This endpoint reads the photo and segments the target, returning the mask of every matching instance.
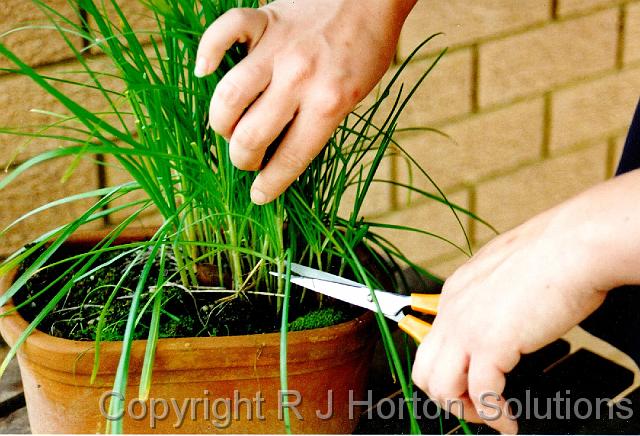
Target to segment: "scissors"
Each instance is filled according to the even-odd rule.
[[[372,298],[370,289],[361,283],[312,268],[297,264],[291,262],[291,282],[305,288],[336,299],[376,312],[378,308]],[[431,294],[413,293],[409,295],[403,295],[381,290],[373,290],[383,315],[396,322],[400,328],[414,339],[419,342],[428,334],[432,325],[410,314],[404,314],[404,310],[409,307],[418,312],[430,315],[437,315],[440,294]],[[271,272],[272,275],[278,276],[278,273]]]

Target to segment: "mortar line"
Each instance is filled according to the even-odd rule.
[[[33,65],[30,65],[34,68],[37,69],[53,67],[69,63],[73,63],[76,59],[73,55],[72,57],[64,58],[52,61],[47,61]],[[78,23],[82,25],[82,29],[86,31],[87,29],[86,23],[87,19],[87,14],[85,9],[79,7],[78,11],[84,23]],[[8,72],[4,73],[0,72],[0,78],[6,77],[10,77],[15,75],[15,73],[10,73]],[[88,43],[86,39],[82,38],[80,47],[84,49]],[[74,39],[78,37],[79,36],[74,36]],[[73,44],[74,46],[77,44]]]
[[[543,119],[543,134],[541,148],[540,152],[542,160],[549,158],[550,154],[551,131],[552,129],[552,96],[551,92],[547,92],[544,94]]]
[[[79,8],[79,12],[82,22],[80,23],[83,31],[87,34],[89,33],[88,18],[89,20],[88,12],[82,6],[78,6]],[[86,38],[82,38],[82,48],[84,49],[88,48],[89,44],[89,42]],[[84,53],[87,53],[83,49],[83,54],[85,57]]]
[[[390,210],[393,211],[397,210],[399,206],[398,195],[398,187],[394,184],[389,184],[390,192],[389,191],[390,201]],[[390,158],[390,163],[389,161],[390,169],[390,179],[394,181],[394,182],[398,182],[398,175],[397,161],[398,157],[394,154]]]
[[[604,12],[615,8],[610,5],[601,5],[584,10],[570,13],[565,15],[559,15],[555,18],[551,17],[508,30],[500,31],[496,33],[450,45],[445,45],[449,49],[448,53],[467,48],[475,44],[480,45],[490,43],[504,39],[525,34],[529,32],[545,28],[550,25],[554,25],[571,21]],[[428,45],[416,56],[411,60],[416,61],[422,60],[440,54],[441,48],[435,49],[429,49]],[[399,49],[397,53],[400,63],[406,59],[400,56]],[[553,6],[549,8],[553,14]],[[558,2],[560,0],[551,0]]]
[[[480,63],[479,56],[480,58],[479,45],[474,43],[471,48],[471,113],[478,113],[480,109],[479,100],[479,79]]]
[[[466,217],[468,224],[468,235],[471,245],[473,251],[477,244],[477,226],[478,224],[476,220],[469,216]],[[473,214],[477,215],[477,194],[476,189],[474,185],[470,185],[468,189],[468,210]]]
[[[626,4],[622,4],[619,8],[618,19],[618,34],[616,50],[616,66],[620,71],[624,66],[624,54],[626,42],[625,38],[626,26]]]
[[[552,0],[550,4],[550,16],[552,21],[557,21],[558,19],[559,0]]]
[[[595,72],[589,75],[558,84],[552,86],[548,88],[536,91],[530,94],[522,95],[510,98],[510,99],[489,104],[479,108],[478,114],[483,114],[490,113],[518,104],[532,101],[545,96],[545,94],[561,91],[592,82],[607,78],[621,72],[628,72],[640,67],[640,61],[636,61],[628,63],[620,70],[615,67]],[[438,128],[445,127],[450,124],[462,121],[469,118],[470,112],[465,110],[465,112],[445,118],[435,120],[430,122],[431,127]]]
[[[490,172],[472,181],[474,188],[489,181],[514,174],[523,169],[543,163],[539,157],[533,157],[522,161],[515,165]],[[571,155],[601,144],[609,138],[618,134],[624,134],[625,129],[615,133],[610,132],[605,136],[600,136],[581,141],[570,146],[558,148],[550,158],[554,158],[553,159]],[[457,183],[447,186],[439,185],[447,197],[460,194],[469,190],[469,184]],[[398,211],[421,206],[430,202],[433,200],[419,198],[412,201],[409,207],[399,207]],[[388,212],[370,214],[369,219],[378,219],[385,216]]]

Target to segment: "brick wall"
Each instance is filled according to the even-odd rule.
[[[30,169],[0,193],[0,228],[4,229],[10,223],[33,208],[63,197],[124,181],[120,172],[98,164],[98,156],[88,155],[79,162],[69,159],[60,159]],[[52,24],[30,0],[3,0],[0,10],[0,34],[23,26],[36,27],[11,33],[2,38],[2,42],[31,65],[48,76],[60,79],[91,83],[90,78],[84,73],[67,44],[57,31],[46,29]],[[66,113],[63,107],[52,97],[47,95],[29,79],[23,76],[0,70],[0,126],[36,130],[38,126],[56,121],[56,117],[42,112]],[[0,256],[5,256],[34,238],[82,214],[94,203],[93,198],[53,208],[22,222],[4,236],[0,236]],[[0,133],[0,166],[4,171],[0,175],[0,179],[21,163],[41,152],[53,149],[60,145],[54,141],[38,139],[26,142],[24,138]],[[83,102],[87,107],[96,112],[107,110],[100,92],[59,82],[54,85]],[[131,22],[139,25],[141,29],[149,29],[144,9],[138,1],[122,0],[121,3]],[[46,0],[46,4],[77,23],[77,15],[67,0]],[[109,72],[107,60],[103,57],[87,52],[86,62],[99,64],[96,69]],[[79,50],[84,48],[81,38],[68,34],[69,41]],[[0,58],[0,68],[14,68],[13,64],[4,58]],[[86,227],[101,228],[105,223],[96,221]],[[115,82],[108,85],[116,90]],[[67,176],[73,168],[73,176]]]
[[[640,97],[640,1],[596,0],[439,0],[419,1],[404,27],[398,51],[398,62],[405,60],[414,47],[433,32],[445,33],[425,47],[409,65],[405,82],[410,83],[442,48],[449,47],[448,52],[424,85],[400,127],[427,125],[447,133],[450,138],[432,133],[401,133],[396,139],[414,156],[452,201],[469,209],[491,223],[500,231],[508,230],[536,214],[608,177],[613,173],[635,105]],[[413,235],[389,235],[419,263],[446,277],[467,258],[452,243],[464,248],[466,242],[458,221],[447,206],[414,199],[408,203],[404,193],[393,190],[386,204],[389,211],[380,213],[380,201],[372,216],[383,221],[416,225],[445,237],[448,241]],[[487,226],[459,216],[474,250],[486,243],[494,234]],[[395,162],[395,178],[406,181],[407,173],[402,162]],[[414,184],[434,192],[429,181],[414,174]]]
[[[420,0],[406,23],[398,48],[397,63],[403,62],[417,44],[432,33],[443,32],[411,61],[403,77],[408,85],[425,70],[444,46],[450,49],[417,93],[399,127],[430,126],[445,132],[449,137],[427,132],[404,132],[397,135],[398,142],[416,158],[452,202],[471,210],[503,231],[611,175],[640,92],[640,0]],[[475,250],[493,236],[488,228],[459,214],[457,219],[447,206],[425,201],[396,189],[382,186],[375,189],[366,212],[375,219],[396,224],[409,224],[443,236],[447,241],[428,236],[389,234],[414,260],[445,276],[466,258],[460,251],[469,243]],[[24,175],[23,181],[0,195],[0,227],[5,225],[36,204],[112,180],[121,180],[122,174],[100,171],[95,163],[88,159],[77,170],[86,173],[85,179],[59,182],[66,165],[62,163]],[[0,113],[0,126],[40,123],[45,116],[29,112],[33,108],[55,110],[55,104],[22,78],[0,73],[0,100],[5,110]],[[35,66],[53,72],[74,67],[62,50],[64,43],[45,30],[16,33],[5,41]],[[0,254],[5,254],[25,240],[55,225],[57,217],[80,213],[82,205],[43,215],[40,219],[17,229],[10,238],[3,238]],[[0,33],[35,18],[34,8],[23,0],[5,0],[0,15]],[[397,158],[384,167],[385,175],[405,183],[410,179],[403,161]],[[18,146],[15,138],[0,136],[0,164],[6,166]],[[17,154],[11,165],[55,144],[34,142]],[[434,192],[429,181],[414,172],[412,180],[416,186]],[[124,2],[132,16],[140,15],[133,1]],[[66,0],[50,0],[51,5],[67,9]],[[0,67],[7,67],[6,61],[0,59]],[[398,68],[394,65],[385,80]]]

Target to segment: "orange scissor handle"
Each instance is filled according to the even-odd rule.
[[[437,314],[440,298],[440,294],[431,294],[411,293],[411,308],[416,311],[426,314],[433,315]]]
[[[406,333],[418,342],[421,342],[426,335],[430,332],[432,326],[426,322],[412,315],[406,315],[398,322],[398,326]]]

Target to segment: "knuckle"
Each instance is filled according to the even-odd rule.
[[[300,172],[310,164],[311,160],[305,158],[301,155],[292,151],[287,150],[283,150],[280,157],[283,167],[290,169],[296,170],[296,172]]]
[[[336,117],[341,115],[348,109],[348,107],[352,102],[349,93],[341,86],[332,85],[325,88],[321,95],[318,98],[316,102],[317,109],[321,116],[330,117]]]
[[[258,167],[257,160],[256,156],[244,150],[237,148],[230,148],[229,153],[229,158],[232,164],[238,169],[247,171],[256,170]]]
[[[262,157],[262,153],[261,142],[255,130],[238,124],[232,135],[229,147],[230,159],[235,166],[242,170],[255,170],[259,168]]]
[[[244,77],[255,80],[255,78],[266,76],[269,74],[268,64],[264,62],[251,62],[242,66],[243,71],[242,73]]]
[[[242,100],[243,92],[241,87],[233,81],[228,79],[226,80],[222,80],[218,85],[214,93],[214,98],[215,104],[220,104],[226,106],[235,106],[239,104]]]
[[[240,148],[247,152],[256,152],[260,147],[262,141],[261,139],[261,135],[257,133],[255,129],[249,128],[241,125],[237,125],[232,135],[231,142],[231,148]]]
[[[283,62],[286,74],[290,82],[294,85],[298,85],[303,83],[313,75],[313,62],[311,58],[301,50],[293,50],[286,55],[286,61]]]
[[[430,397],[435,400],[443,403],[447,400],[453,399],[457,397],[457,393],[450,387],[442,383],[436,382],[432,382],[428,387],[428,392]]]
[[[226,122],[224,118],[220,116],[221,114],[217,111],[213,109],[213,101],[211,107],[209,114],[209,123],[211,128],[217,133],[221,135],[225,138],[229,138],[232,133],[232,127],[230,123]]]
[[[237,25],[242,28],[249,25],[249,12],[246,8],[242,8],[236,7],[238,8],[233,8],[224,13],[225,19]]]

